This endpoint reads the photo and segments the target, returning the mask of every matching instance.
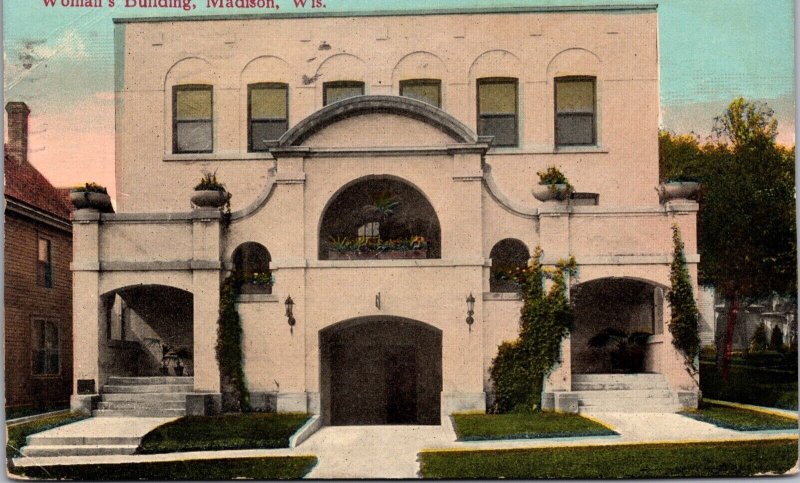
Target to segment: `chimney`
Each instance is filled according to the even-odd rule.
[[[7,153],[14,157],[18,162],[27,162],[28,148],[28,118],[30,111],[27,105],[23,102],[8,102],[5,108],[8,114],[8,143],[6,149]]]

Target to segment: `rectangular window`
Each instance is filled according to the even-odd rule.
[[[441,81],[432,79],[417,79],[413,80],[400,81],[400,96],[407,97],[425,102],[439,108],[441,107]]]
[[[327,105],[352,97],[364,95],[365,91],[363,82],[349,81],[339,81],[335,82],[323,83],[323,105]]]
[[[178,153],[207,153],[213,151],[213,93],[212,86],[204,85],[183,85],[173,87],[173,152]]]
[[[51,288],[53,287],[53,276],[52,255],[51,244],[50,240],[39,238],[38,241],[37,272],[37,284],[44,287]]]
[[[60,373],[60,365],[59,334],[57,325],[53,321],[34,320],[32,328],[33,372],[34,375],[56,375]]]
[[[481,79],[477,82],[478,126],[478,134],[484,136],[494,136],[493,146],[518,146],[517,97],[517,79]]]
[[[555,94],[556,114],[555,137],[557,146],[586,145],[596,145],[596,120],[595,111],[596,107],[595,78],[577,77],[575,78],[559,78],[555,80]]]
[[[271,141],[275,141],[288,130],[288,85],[274,83],[253,84],[248,87],[249,144],[249,151],[268,151]]]

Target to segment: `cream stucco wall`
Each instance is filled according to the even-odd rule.
[[[214,353],[219,282],[232,266],[232,253],[243,242],[258,242],[269,250],[275,283],[272,294],[244,297],[238,305],[244,331],[245,372],[251,392],[279,392],[278,410],[320,411],[320,330],[360,317],[386,317],[423,322],[442,331],[442,411],[482,408],[489,388],[488,369],[499,344],[517,336],[520,303],[514,295],[489,293],[490,250],[501,239],[516,238],[531,251],[540,245],[546,265],[573,254],[581,268],[576,283],[604,277],[632,277],[667,286],[671,249],[671,223],[680,225],[693,274],[696,278],[696,204],[688,201],[660,204],[655,188],[658,182],[658,79],[657,18],[654,9],[620,9],[614,11],[538,12],[508,14],[451,15],[184,21],[126,21],[117,24],[117,112],[117,176],[119,214],[76,214],[74,267],[76,342],[92,348],[76,352],[76,377],[101,379],[98,296],[139,283],[175,286],[194,295],[195,390],[218,393],[220,385]],[[441,230],[441,258],[421,260],[319,261],[320,224],[325,211],[337,194],[357,181],[373,178],[397,179],[415,188],[434,208]],[[407,112],[384,100],[381,108],[319,118],[323,81],[364,80],[367,94],[397,95],[399,81],[412,78],[442,79],[442,112],[411,106]],[[598,146],[563,148],[554,147],[553,78],[565,75],[596,76]],[[247,153],[247,85],[256,82],[282,82],[289,85],[289,124],[309,131],[299,142],[285,142],[268,153]],[[172,154],[171,87],[188,83],[208,83],[214,87],[214,153]],[[493,148],[476,136],[476,79],[500,76],[519,78],[519,148]],[[599,194],[597,206],[539,202],[530,195],[540,169],[557,164],[579,191]],[[202,170],[214,171],[232,194],[232,222],[227,227],[217,212],[190,209],[189,198]],[[650,364],[665,373],[673,389],[691,388],[665,330],[652,351]],[[549,381],[551,390],[570,390],[570,364],[561,364]],[[475,324],[467,327],[465,299],[475,295]],[[291,295],[297,325],[288,326],[284,302]]]

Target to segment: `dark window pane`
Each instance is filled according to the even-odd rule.
[[[47,371],[48,374],[59,374],[59,354],[56,352],[50,352],[49,357]]]
[[[39,350],[35,352],[34,370],[34,374],[45,374],[46,372],[47,358],[47,354],[45,350]]]
[[[178,152],[211,152],[212,148],[212,123],[210,122],[178,122],[176,132],[176,147]]]
[[[594,136],[594,114],[560,114],[557,116],[556,135],[556,141],[558,145],[591,145],[595,143]]]
[[[284,120],[277,120],[273,121],[251,121],[251,149],[254,151],[268,150],[268,141],[274,141],[280,138],[288,129],[288,123]]]
[[[516,116],[492,116],[490,117],[482,117],[479,121],[478,131],[480,135],[487,136],[494,136],[493,146],[517,146],[517,141]]]
[[[409,81],[400,83],[400,95],[425,102],[436,107],[440,107],[441,89],[441,83],[437,81]]]

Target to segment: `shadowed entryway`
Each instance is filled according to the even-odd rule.
[[[440,404],[442,385],[442,332],[423,323],[397,318],[366,318],[342,322],[320,332],[322,403],[324,423],[333,425],[432,424],[440,424]]]

